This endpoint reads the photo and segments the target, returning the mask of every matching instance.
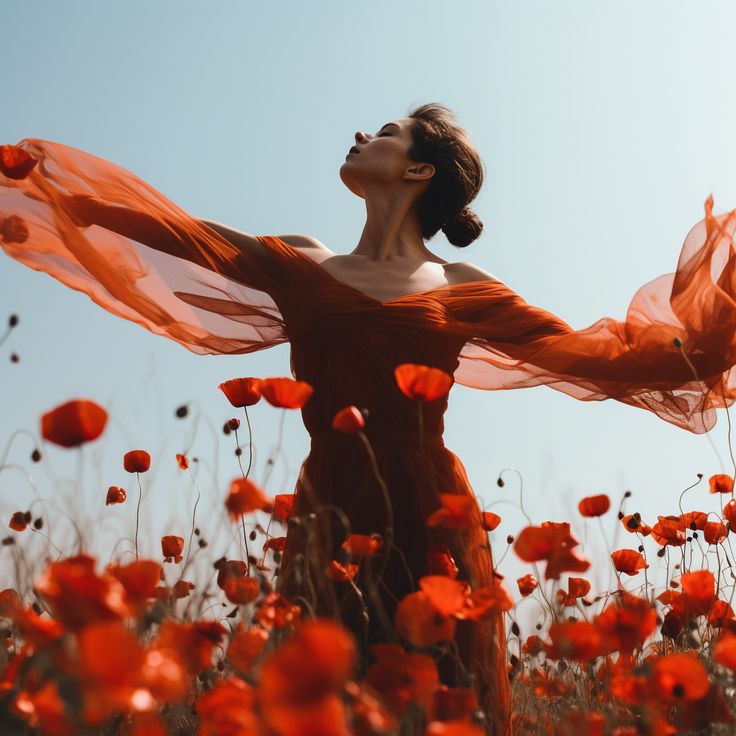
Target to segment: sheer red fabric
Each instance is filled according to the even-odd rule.
[[[108,161],[60,143],[30,138],[16,144],[39,162],[25,179],[0,178],[0,244],[9,256],[90,296],[101,307],[201,354],[240,354],[290,342],[292,374],[316,389],[301,412],[312,443],[296,484],[295,514],[318,513],[318,531],[309,539],[324,563],[332,559],[345,535],[345,518],[355,534],[383,530],[387,517],[380,487],[360,439],[331,430],[332,416],[350,403],[370,411],[366,431],[393,507],[395,541],[405,560],[387,566],[384,601],[388,613],[424,572],[426,548],[432,542],[447,543],[460,569],[460,576],[475,587],[492,584],[492,555],[480,523],[466,531],[427,528],[425,520],[439,505],[439,493],[473,494],[462,462],[442,442],[447,397],[423,406],[423,444],[419,443],[416,404],[399,391],[392,371],[397,364],[411,362],[442,368],[465,386],[494,390],[546,385],[585,401],[611,398],[650,411],[666,421],[695,433],[707,432],[716,422],[716,408],[732,405],[735,394],[736,276],[733,235],[736,211],[714,216],[712,197],[705,202],[705,217],[687,233],[675,273],[660,276],[636,292],[623,322],[606,317],[581,331],[525,300],[500,281],[490,279],[448,286],[381,302],[334,278],[307,254],[275,236],[261,236],[263,257],[248,256],[132,173]],[[492,621],[458,627],[457,643],[464,663],[475,674],[481,706],[490,713],[494,733],[505,733],[509,722],[509,699],[503,618],[499,614]],[[366,642],[377,633],[364,625],[355,595],[337,600],[320,567],[298,567],[307,541],[302,531],[289,529],[278,589],[293,596],[316,593],[319,613],[338,614]],[[451,661],[442,674],[452,680]]]

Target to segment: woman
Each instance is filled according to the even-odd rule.
[[[85,293],[106,309],[200,353],[240,354],[290,341],[292,374],[315,388],[302,413],[312,444],[296,485],[295,512],[305,523],[289,527],[278,590],[314,602],[316,613],[339,614],[363,646],[386,639],[385,622],[391,621],[396,605],[426,571],[429,544],[446,544],[458,568],[458,577],[476,588],[493,584],[491,552],[476,509],[477,523],[468,531],[426,526],[427,517],[440,506],[439,493],[473,494],[462,463],[441,441],[447,397],[423,404],[421,442],[416,404],[398,389],[393,369],[402,362],[429,365],[453,374],[455,382],[482,389],[522,388],[544,383],[583,401],[611,398],[651,411],[679,427],[701,434],[715,423],[715,408],[732,404],[734,396],[736,266],[731,241],[736,212],[714,218],[708,198],[705,218],[687,235],[676,273],[659,277],[637,291],[624,323],[606,317],[579,332],[547,311],[530,305],[494,276],[467,263],[446,263],[423,244],[442,229],[452,244],[464,248],[480,235],[482,224],[467,207],[480,190],[484,174],[478,154],[448,108],[429,103],[369,134],[358,133],[339,173],[345,185],[366,202],[367,220],[355,251],[337,256],[314,238],[299,235],[253,236],[192,217],[132,173],[82,151],[48,141],[25,139],[6,151],[12,164],[28,154],[39,163],[25,178],[0,178],[0,227],[8,255]],[[472,674],[490,734],[508,733],[510,717],[503,620],[500,614],[487,623],[459,622],[456,637],[458,660],[447,655],[439,663],[443,682],[465,683],[463,668]],[[367,602],[367,619],[360,600],[322,574],[348,531],[368,534],[385,530],[390,517],[394,544],[377,598]],[[348,404],[368,410],[366,429],[376,466],[358,437],[331,429],[333,415]],[[388,492],[392,516],[383,500],[381,478]]]

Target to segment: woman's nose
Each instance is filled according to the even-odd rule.
[[[358,143],[365,140],[366,136],[360,131],[356,131],[355,136],[356,143]]]

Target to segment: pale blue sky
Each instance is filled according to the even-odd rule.
[[[729,2],[471,1],[279,2],[130,1],[123,3],[8,1],[0,9],[4,51],[2,144],[36,136],[75,146],[129,168],[190,212],[257,234],[300,232],[316,236],[338,253],[353,250],[362,229],[365,208],[337,176],[356,129],[372,131],[420,103],[438,100],[454,109],[477,145],[488,170],[487,184],[473,205],[486,226],[481,239],[459,252],[439,233],[427,246],[447,260],[468,260],[495,274],[527,299],[583,329],[604,315],[622,319],[637,288],[675,267],[682,242],[712,191],[717,213],[736,207],[736,44],[733,39],[736,6]],[[37,431],[40,413],[72,397],[89,397],[109,407],[115,418],[103,440],[85,449],[84,488],[75,501],[111,537],[98,543],[105,555],[124,527],[131,531],[135,507],[103,507],[107,485],[124,485],[135,500],[134,484],[120,465],[123,451],[145,446],[161,464],[156,477],[150,474],[142,552],[158,555],[157,534],[186,532],[193,496],[190,482],[176,469],[173,457],[185,444],[193,422],[173,419],[175,406],[192,399],[215,426],[215,436],[200,422],[193,453],[220,465],[217,480],[201,472],[202,513],[218,511],[229,481],[238,474],[231,441],[219,429],[232,412],[216,385],[234,376],[290,375],[287,345],[248,356],[200,356],[106,312],[81,294],[0,254],[0,319],[17,312],[22,322],[0,352],[0,450],[17,427]],[[703,486],[685,497],[684,508],[717,508],[704,483],[710,474],[729,470],[725,411],[708,439],[677,428],[644,411],[611,401],[585,403],[544,387],[508,392],[486,392],[455,386],[446,418],[445,444],[461,457],[482,503],[517,498],[517,481],[507,473],[505,489],[495,485],[500,470],[511,466],[523,473],[526,505],[535,522],[572,519],[581,535],[576,503],[585,494],[634,492],[629,508],[645,515],[677,513],[677,495],[704,472]],[[270,493],[291,492],[309,441],[298,412],[288,412],[284,425],[285,449],[266,487]],[[254,478],[263,478],[265,457],[278,439],[280,412],[264,402],[251,412],[259,451]],[[18,472],[0,473],[0,520],[27,506],[33,494]],[[492,538],[498,555],[506,534],[519,532],[524,518],[512,505],[492,505],[505,521]],[[69,505],[43,467],[31,467],[41,493]],[[58,473],[74,477],[73,454],[51,447],[47,456]],[[8,461],[25,462],[32,446],[19,437]],[[208,532],[215,558],[227,545],[213,524]],[[509,554],[500,569],[513,577],[519,569]],[[20,364],[9,363],[10,351],[20,353]],[[611,511],[605,528],[609,536],[615,522]]]

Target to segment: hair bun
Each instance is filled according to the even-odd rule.
[[[441,229],[450,243],[458,247],[464,247],[468,245],[478,238],[481,233],[483,228],[483,224],[477,214],[467,207],[464,207],[457,215],[443,225]]]

